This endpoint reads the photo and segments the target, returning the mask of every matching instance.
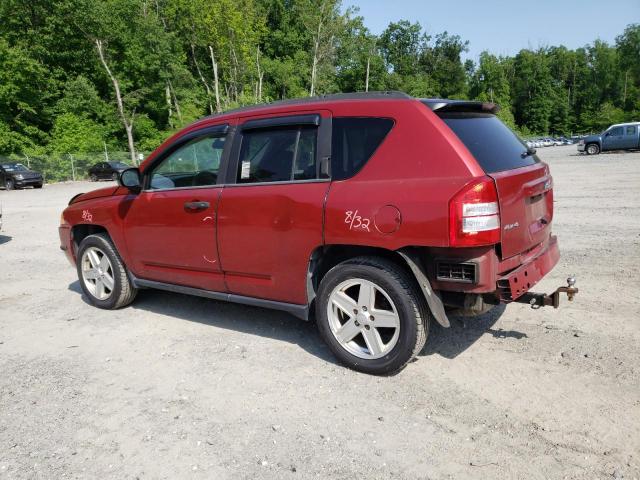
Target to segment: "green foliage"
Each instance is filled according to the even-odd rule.
[[[398,89],[418,97],[434,96],[478,99],[501,104],[500,119],[523,134],[563,134],[599,130],[612,123],[640,118],[640,24],[629,25],[612,46],[599,40],[573,51],[561,46],[521,51],[513,57],[499,57],[483,51],[476,64],[462,59],[469,45],[461,36],[444,32],[427,35],[420,24],[404,20],[393,22],[378,36],[371,33],[355,9],[342,10],[339,0],[22,0],[0,1],[0,127],[0,154],[51,155],[49,178],[63,178],[70,173],[67,153],[89,157],[104,148],[127,149],[126,124],[130,123],[135,150],[149,151],[161,143],[164,138],[203,115],[247,104],[322,93]],[[113,79],[119,84],[123,108],[119,112]],[[96,40],[101,43],[108,71],[99,57]],[[58,176],[52,168],[64,169]]]
[[[63,113],[57,117],[51,134],[51,139],[48,146],[50,151],[55,154],[70,153],[86,153],[99,151],[103,149],[104,133],[103,128],[92,120],[74,113]]]

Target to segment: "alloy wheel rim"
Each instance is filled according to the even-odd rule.
[[[330,330],[342,348],[351,354],[362,359],[373,360],[385,356],[394,348],[398,341],[400,330],[400,318],[394,303],[386,292],[378,285],[368,280],[362,279],[349,279],[336,286],[330,294],[327,309]]]
[[[112,265],[107,255],[100,249],[96,247],[89,247],[83,254],[81,261],[81,269],[83,281],[87,289],[93,297],[99,300],[107,300],[113,293],[115,283],[113,269]]]

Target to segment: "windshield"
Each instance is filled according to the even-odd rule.
[[[121,162],[109,162],[110,166],[114,168],[128,168],[128,165],[125,164]]]
[[[527,146],[505,125],[494,115],[482,113],[441,113],[440,117],[465,145],[486,173],[493,173],[528,166],[540,161],[535,155],[527,154]]]
[[[28,168],[21,164],[2,164],[2,166],[4,170],[9,172],[18,171],[28,171]]]

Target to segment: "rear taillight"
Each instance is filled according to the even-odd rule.
[[[500,242],[500,221],[497,191],[493,180],[488,177],[482,177],[471,182],[464,187],[449,201],[449,241],[451,246],[474,246],[494,244]]]

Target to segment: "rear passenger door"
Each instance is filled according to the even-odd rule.
[[[316,111],[308,113],[274,117],[252,118],[239,124],[231,156],[227,181],[222,192],[218,212],[218,235],[219,253],[229,293],[304,305],[307,299],[306,281],[309,258],[313,250],[323,243],[323,206],[330,183],[324,166],[329,162],[331,139],[331,117],[328,111]]]
[[[625,149],[638,148],[638,125],[628,125],[623,127],[624,131],[624,135],[622,138],[622,142],[620,148]]]

